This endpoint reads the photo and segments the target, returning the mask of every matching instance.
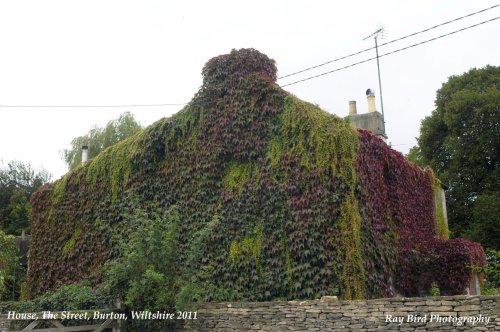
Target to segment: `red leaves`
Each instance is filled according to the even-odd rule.
[[[362,215],[365,223],[370,223],[372,231],[382,234],[396,231],[398,235],[398,248],[387,248],[387,253],[397,254],[399,263],[396,273],[396,285],[401,293],[408,295],[416,295],[427,290],[434,280],[445,294],[459,294],[464,290],[469,278],[468,261],[480,265],[484,263],[484,254],[479,244],[461,239],[442,241],[436,240],[436,227],[434,219],[433,189],[429,175],[413,163],[408,162],[400,153],[391,149],[379,139],[367,131],[359,129],[360,139],[360,146],[357,163],[357,170],[362,186]],[[383,247],[392,243],[377,242],[378,250],[383,251]]]
[[[466,278],[450,280],[453,274],[465,275],[467,262],[482,264],[484,257],[480,245],[463,240],[436,242],[433,210],[433,192],[429,175],[367,131],[359,130],[360,141],[356,162],[357,181],[337,171],[348,166],[352,157],[335,161],[337,170],[327,164],[317,167],[314,163],[303,163],[298,153],[281,153],[272,162],[268,154],[272,141],[281,130],[286,93],[275,84],[276,69],[272,60],[254,50],[241,50],[210,60],[203,70],[204,84],[190,104],[181,112],[170,119],[164,119],[146,129],[130,159],[130,180],[121,189],[113,203],[110,197],[109,181],[100,178],[92,188],[87,180],[87,169],[83,167],[68,175],[66,190],[55,205],[52,201],[53,185],[45,185],[32,197],[33,219],[29,279],[32,294],[38,294],[61,283],[77,281],[120,253],[119,245],[112,238],[113,232],[122,231],[124,216],[138,208],[178,206],[182,222],[179,226],[179,267],[197,270],[210,267],[207,282],[247,300],[260,300],[274,298],[306,298],[327,295],[341,284],[341,274],[347,249],[339,224],[341,207],[348,195],[358,206],[362,221],[354,241],[361,243],[360,259],[366,272],[366,295],[370,297],[391,296],[394,290],[393,277],[400,293],[415,294],[436,278],[445,292],[455,292],[466,283]],[[236,194],[225,190],[222,181],[230,161],[255,165],[247,181]],[[247,245],[261,243],[255,250],[263,273],[250,253],[245,254],[252,258],[231,263],[228,251],[233,240]],[[199,266],[181,266],[192,252],[192,243],[200,231],[207,231]],[[285,150],[300,134],[310,136],[310,122],[304,121],[303,127],[289,132],[277,148]],[[71,254],[64,256],[59,254],[75,229],[75,223],[81,226],[81,233]],[[313,160],[320,159],[313,139],[303,144],[303,155]],[[262,241],[256,241],[256,225],[263,225]],[[205,227],[215,221],[216,226],[210,231]],[[321,115],[316,121],[328,121]],[[444,262],[438,269],[434,262]],[[317,128],[329,127],[327,122]]]
[[[434,250],[439,259],[436,265],[436,272],[435,279],[441,291],[442,295],[448,295],[461,294],[469,284],[471,272],[471,269],[484,266],[485,262],[485,254],[480,244],[463,239],[458,238],[445,241],[442,240],[436,241]]]

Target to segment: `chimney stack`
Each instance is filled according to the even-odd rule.
[[[368,103],[368,113],[361,114],[357,114],[356,105],[356,101],[349,101],[349,113],[348,118],[351,124],[358,128],[366,129],[369,130],[376,135],[381,138],[386,142],[387,136],[385,132],[385,126],[384,119],[383,115],[376,110],[375,103],[375,95],[373,89],[367,89],[366,92]]]
[[[349,115],[356,115],[357,113],[356,101],[349,101]]]
[[[83,145],[82,148],[82,156],[81,160],[82,162],[82,166],[88,159],[88,147],[87,145]]]
[[[368,110],[371,114],[371,112],[376,112],[375,101],[375,95],[373,90],[369,89],[366,92],[368,104]]]

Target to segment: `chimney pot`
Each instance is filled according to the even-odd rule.
[[[356,101],[349,101],[349,115],[356,115],[357,113]]]
[[[82,159],[82,166],[88,159],[88,147],[87,145],[83,145],[82,148],[82,156],[81,161]]]
[[[375,95],[373,91],[374,90],[368,89],[366,92],[368,104],[368,111],[371,112],[376,112],[375,99]]]

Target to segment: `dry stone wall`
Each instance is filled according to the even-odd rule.
[[[427,331],[445,330],[454,331],[500,331],[500,296],[444,296],[442,297],[392,298],[351,301],[340,301],[330,298],[324,298],[320,300],[298,301],[265,302],[213,303],[204,305],[198,309],[198,318],[188,329],[195,331],[342,331],[348,330],[357,331]]]
[[[8,332],[9,330],[10,322],[8,321],[4,321],[0,320],[0,332]]]
[[[500,296],[445,296],[439,297],[387,298],[368,300],[339,301],[330,297],[325,297],[319,300],[295,301],[207,303],[197,309],[197,320],[185,320],[185,331],[218,331],[223,332],[246,331],[436,331],[440,330],[455,331],[500,331]],[[0,332],[9,331],[9,321],[0,321]]]

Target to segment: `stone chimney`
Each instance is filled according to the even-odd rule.
[[[368,111],[369,113],[376,112],[375,99],[375,95],[373,90],[369,89],[368,88],[366,92],[368,104]]]
[[[357,114],[356,101],[349,101],[349,115],[355,115]]]
[[[82,148],[82,159],[81,157],[82,166],[88,159],[88,147],[87,145],[83,145]]]
[[[381,113],[376,110],[375,101],[375,95],[373,90],[369,89],[366,92],[368,104],[368,113],[361,114],[357,114],[356,105],[356,101],[349,101],[349,112],[348,119],[355,127],[369,130],[379,137],[386,141],[387,137],[385,132],[385,128],[384,119]]]

